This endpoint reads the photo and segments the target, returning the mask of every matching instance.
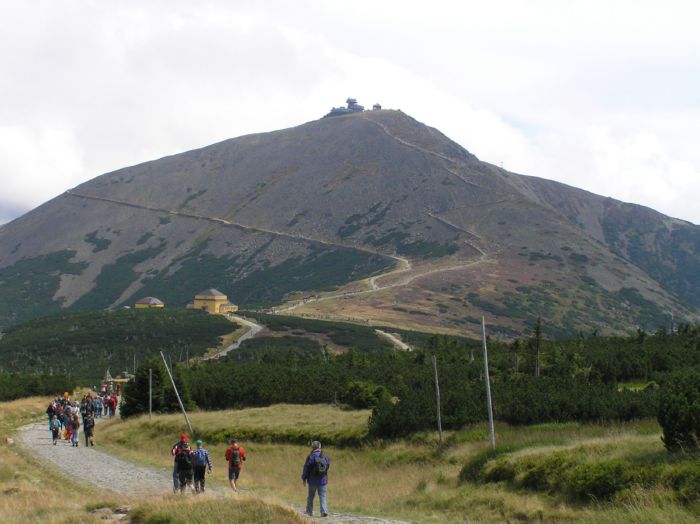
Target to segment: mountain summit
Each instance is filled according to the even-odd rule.
[[[700,227],[639,206],[627,204],[551,181],[511,173],[481,161],[446,136],[399,111],[375,109],[324,118],[289,129],[240,137],[99,176],[48,202],[0,229],[0,326],[67,308],[75,310],[129,305],[142,296],[156,296],[171,306],[184,306],[201,288],[220,288],[236,303],[250,307],[275,307],[276,311],[454,333],[475,332],[482,313],[505,335],[522,332],[540,315],[557,335],[582,330],[624,331],[637,326],[651,329],[668,322],[669,314],[694,321],[700,308]]]

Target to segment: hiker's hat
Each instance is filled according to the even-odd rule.
[[[182,441],[187,442],[189,441],[189,437],[186,434],[182,433],[181,432],[180,438]]]
[[[203,443],[204,442],[200,439],[197,439],[195,443],[197,444],[195,445],[202,445]]]

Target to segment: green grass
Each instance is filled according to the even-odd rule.
[[[235,436],[247,441],[305,444],[313,440],[319,440],[335,445],[357,445],[366,439],[369,410],[346,410],[327,405],[297,405],[277,404],[269,407],[232,410],[194,412],[190,414],[190,420],[195,430],[195,436],[213,444],[227,443],[230,438]],[[101,431],[106,439],[122,444],[135,443],[142,438],[153,439],[179,434],[183,429],[184,420],[181,414],[155,416],[155,422],[150,422],[147,415],[130,418],[124,422],[108,424]]]
[[[173,496],[165,500],[151,501],[138,505],[129,516],[134,524],[227,524],[231,523],[244,524],[294,524],[307,521],[290,509],[256,500],[236,500],[235,503],[230,500],[200,496],[196,500]]]
[[[331,460],[329,492],[331,510],[433,523],[526,521],[645,522],[692,522],[697,519],[695,470],[665,452],[659,438],[660,429],[652,419],[626,424],[544,424],[520,428],[497,423],[498,453],[488,452],[488,433],[484,423],[445,433],[446,446],[438,453],[435,432],[421,432],[402,440],[368,442],[360,448],[343,446],[321,439]],[[250,409],[192,414],[194,427],[207,426],[203,431],[214,433],[227,426],[246,430],[265,431],[271,436],[287,435],[293,427],[308,426],[331,440],[334,429],[349,430],[361,427],[368,412],[343,412],[327,406],[279,406],[263,409]],[[301,488],[298,476],[309,446],[242,439],[248,454],[240,485],[256,495],[270,495],[302,507],[305,493]],[[111,421],[101,428],[100,443],[129,458],[166,467],[172,461],[167,451],[183,428],[182,417],[158,415],[151,424],[146,417],[132,421]],[[610,495],[593,499],[586,490],[606,488],[607,477],[620,475],[620,463],[635,468],[663,466],[664,471],[657,483],[630,482]],[[214,461],[213,484],[225,486],[223,455],[226,446],[213,441],[206,444]],[[513,479],[487,480],[484,475],[497,475],[497,468],[519,468]],[[471,461],[475,480],[460,479],[460,472]],[[582,497],[568,491],[569,485],[582,491]],[[594,466],[607,463],[601,475]],[[569,484],[554,482],[564,477]],[[565,472],[566,464],[577,464]]]

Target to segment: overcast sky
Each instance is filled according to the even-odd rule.
[[[650,206],[664,213],[700,224],[700,2],[656,1],[404,1],[143,1],[0,0],[0,225],[81,182],[108,171],[245,134],[285,128],[318,118],[351,95],[368,107],[377,101],[437,128],[482,159],[518,173],[554,179],[607,196]]]

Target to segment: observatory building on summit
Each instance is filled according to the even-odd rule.
[[[366,111],[363,105],[358,104],[356,98],[349,97],[346,101],[347,107],[333,107],[328,114],[325,115],[324,118],[336,116],[340,116],[355,113]],[[373,110],[381,110],[381,105],[377,103],[373,105]]]

